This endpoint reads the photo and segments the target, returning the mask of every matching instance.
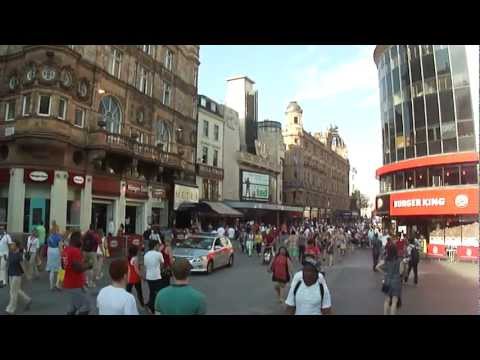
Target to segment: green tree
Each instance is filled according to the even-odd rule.
[[[351,197],[354,202],[356,206],[359,210],[370,207],[369,206],[369,198],[363,194],[358,190],[356,190],[352,193]]]

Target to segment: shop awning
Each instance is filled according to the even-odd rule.
[[[221,216],[228,217],[243,217],[242,213],[221,202],[212,202],[202,201],[204,202],[194,203],[185,202],[180,205],[177,211],[193,211],[202,214],[206,214],[213,213]]]
[[[189,211],[195,208],[198,204],[199,203],[188,202],[184,202],[180,204],[176,211]]]
[[[238,217],[242,217],[243,215],[242,213],[221,202],[202,202],[198,205],[202,206],[202,204],[204,204],[208,206],[212,211],[218,214],[223,216]]]

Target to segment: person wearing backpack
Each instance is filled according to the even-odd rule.
[[[417,285],[418,283],[418,265],[420,257],[420,254],[419,249],[414,239],[411,239],[409,244],[407,248],[408,262],[408,269],[406,272],[404,280],[406,284],[408,281],[409,275],[412,269],[413,269],[414,275],[414,284]]]
[[[92,266],[92,268],[86,272],[87,277],[86,281],[87,283],[87,287],[93,288],[96,287],[95,280],[95,271],[97,268],[97,249],[99,245],[100,241],[94,229],[92,224],[89,231],[84,235],[83,242],[82,250],[84,254],[85,263]]]
[[[286,285],[290,280],[293,266],[287,249],[285,246],[281,246],[271,264],[269,271],[272,272],[272,280],[275,284],[275,290],[277,294],[279,302],[283,303],[284,299],[283,298],[282,292]]]
[[[315,260],[310,258],[306,258],[303,264],[303,269],[295,274],[292,280],[291,286],[286,300],[287,310],[287,315],[326,315],[331,314],[331,296],[324,277],[319,271]]]

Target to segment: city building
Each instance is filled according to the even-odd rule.
[[[197,78],[199,63],[199,45],[1,45],[0,53],[0,222],[7,223],[9,232],[30,232],[33,225],[44,222],[47,227],[55,220],[61,230],[74,229],[87,230],[90,224],[107,232],[124,224],[128,233],[141,234],[148,225],[166,226],[175,222],[175,211],[183,201],[198,201],[198,190],[195,177],[197,110]]]
[[[456,247],[459,256],[478,256],[478,215],[479,211],[478,184],[478,144],[476,144],[475,123],[479,122],[472,107],[478,108],[478,103],[472,105],[472,92],[479,89],[471,89],[472,78],[480,76],[470,72],[465,46],[455,45],[391,45],[375,47],[374,59],[379,75],[382,131],[383,137],[383,165],[375,172],[380,181],[380,194],[376,199],[376,214],[383,217],[384,225],[397,232],[402,231],[411,236],[416,230],[424,235],[429,243],[428,252],[430,256],[446,256],[446,246]]]
[[[288,104],[286,111],[286,126],[283,132],[283,139],[286,146],[283,182],[284,202],[292,205],[305,207],[304,217],[311,219],[328,219],[341,218],[345,214],[350,214],[349,182],[350,170],[347,148],[336,127],[330,127],[327,132],[311,134],[303,129],[303,110],[297,102],[293,101]]]
[[[258,96],[257,92],[253,87],[254,82],[246,76],[238,76],[227,80],[227,89],[224,110],[225,123],[224,138],[229,143],[224,145],[224,178],[223,187],[224,203],[243,213],[245,221],[261,221],[276,224],[284,223],[292,214],[301,215],[303,208],[282,205],[282,162],[284,155],[284,148],[281,131],[281,124],[277,122],[268,120],[261,122],[257,122]]]
[[[223,135],[224,127],[224,120],[221,105],[203,95],[198,95],[198,102],[197,163],[197,185],[199,188],[199,194],[200,200],[215,201],[222,201],[223,162],[223,145],[224,139]]]

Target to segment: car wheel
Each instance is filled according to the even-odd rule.
[[[207,267],[207,274],[211,274],[213,271],[213,261],[209,261],[211,262],[208,262]]]
[[[232,255],[230,255],[229,260],[227,265],[228,267],[232,267],[234,263],[234,256]]]

